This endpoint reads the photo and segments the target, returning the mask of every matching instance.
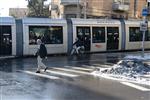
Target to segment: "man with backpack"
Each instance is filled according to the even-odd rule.
[[[37,57],[38,68],[37,69],[36,73],[40,73],[40,70],[42,66],[44,69],[44,73],[46,71],[48,67],[43,63],[43,59],[46,58],[47,58],[47,50],[44,44],[45,43],[41,43],[43,42],[39,39],[37,39],[38,49],[36,53]]]

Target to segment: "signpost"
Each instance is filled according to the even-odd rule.
[[[144,57],[144,45],[145,37],[145,33],[148,29],[148,23],[146,19],[146,18],[148,14],[148,10],[149,9],[145,8],[142,10],[143,22],[141,22],[140,26],[140,30],[143,31],[142,45],[142,57]]]
[[[143,8],[142,12],[142,16],[145,16],[145,18],[148,14],[148,9],[147,8]]]

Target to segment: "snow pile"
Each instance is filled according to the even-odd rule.
[[[150,66],[146,64],[142,63],[142,61],[138,60],[123,60],[117,63],[117,64],[112,67],[114,68],[108,69],[101,71],[102,73],[113,74],[118,75],[116,74],[121,75],[127,76],[134,77],[135,77],[139,75],[141,75],[148,74],[150,71]]]
[[[108,77],[118,78],[127,80],[138,81],[142,83],[144,81],[146,84],[147,82],[150,83],[150,78],[145,77],[148,76],[150,76],[150,67],[149,65],[144,63],[140,60],[134,59],[130,59],[132,60],[122,60],[120,61],[115,65],[111,68],[102,68],[95,70],[97,71],[95,71],[91,73],[97,76]]]

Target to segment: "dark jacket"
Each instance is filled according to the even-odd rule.
[[[47,50],[44,44],[41,44],[39,49],[37,50],[36,55],[42,57],[40,58],[45,58],[47,55]]]

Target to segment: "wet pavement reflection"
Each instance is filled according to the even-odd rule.
[[[59,77],[58,79],[52,79],[45,77],[40,77],[38,76],[25,73],[22,73],[22,71],[30,71],[34,73],[35,73],[37,66],[37,62],[35,57],[26,58],[8,59],[4,60],[0,60],[0,100],[126,100],[124,99],[123,99],[117,94],[113,96],[112,93],[101,92],[103,91],[101,90],[96,90],[96,88],[101,88],[100,84],[102,84],[99,79],[99,78],[86,74],[87,73],[91,74],[90,73],[94,68],[99,67],[103,64],[112,65],[116,63],[126,55],[124,54],[116,53],[112,54],[106,54],[108,53],[103,54],[93,54],[83,55],[82,57],[74,56],[49,56],[47,60],[45,60],[45,62],[51,72],[49,73],[42,73],[38,75],[49,75]],[[79,75],[78,73],[77,77],[73,77],[57,75],[56,76],[54,72],[57,67],[60,68],[64,68],[66,70],[73,70],[70,68],[89,68],[92,70],[86,72],[84,75]],[[69,74],[74,74],[77,72],[73,72]],[[63,69],[57,69],[59,71]],[[80,71],[79,72],[84,69],[80,69]],[[102,85],[103,88],[106,87]],[[63,71],[66,72],[68,71]]]

